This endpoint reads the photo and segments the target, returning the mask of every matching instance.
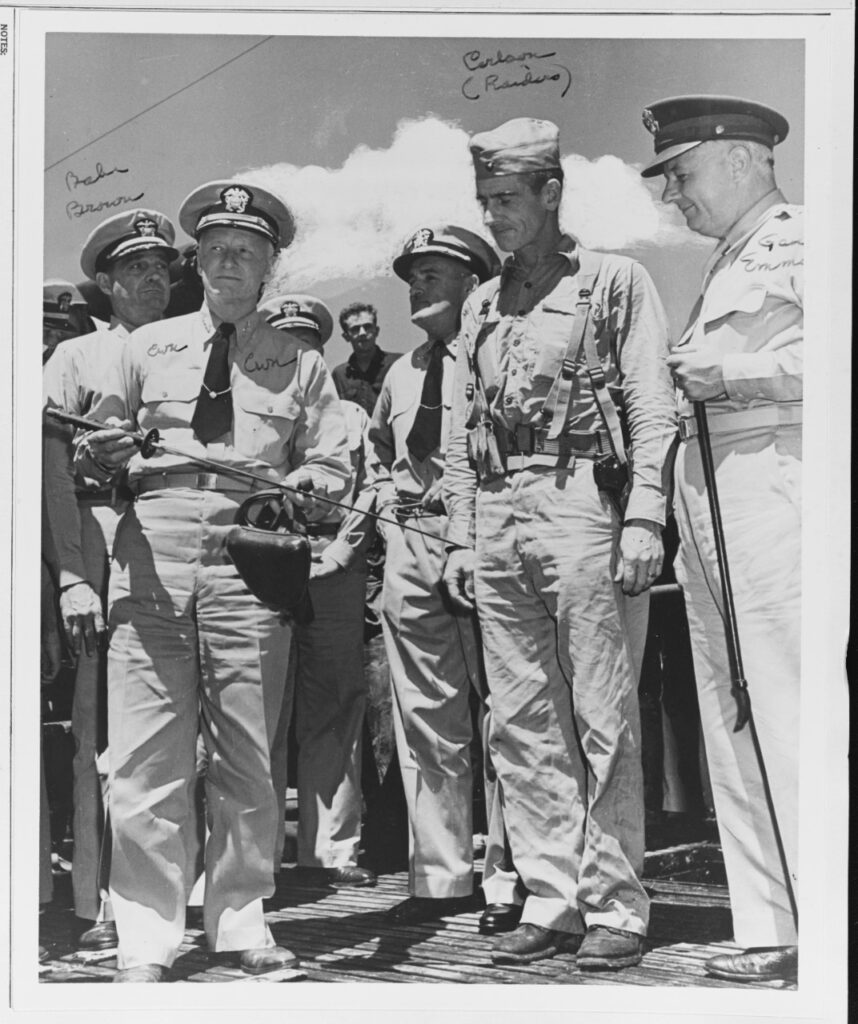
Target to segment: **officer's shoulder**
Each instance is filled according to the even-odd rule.
[[[768,219],[763,224],[768,229],[775,228],[784,236],[794,237],[803,235],[804,229],[804,206],[796,204],[783,204],[778,206]]]
[[[140,346],[155,339],[179,334],[188,329],[193,321],[199,319],[199,311],[176,317],[163,318],[141,326],[132,331],[129,337],[135,345]]]

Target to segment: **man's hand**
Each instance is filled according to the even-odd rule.
[[[343,571],[341,566],[332,558],[327,555],[326,552],[322,552],[319,556],[314,558],[311,566],[310,579],[325,579]]]
[[[72,650],[76,657],[81,653],[81,638],[88,656],[95,656],[106,629],[102,608],[101,600],[88,582],[82,581],[63,590],[59,596],[59,604],[62,621]]]
[[[675,383],[683,391],[687,398],[693,401],[703,401],[725,395],[726,391],[723,376],[723,362],[708,350],[682,347],[668,356],[667,363]]]
[[[434,482],[428,489],[421,500],[421,505],[425,510],[435,513],[443,513],[444,507],[442,498],[443,484],[443,476]]]
[[[287,475],[282,482],[286,485],[297,490],[291,490],[283,496],[287,499],[288,515],[293,516],[293,507],[301,508],[306,515],[311,515],[322,504],[311,496],[315,485],[311,473],[305,469],[298,469]],[[325,510],[330,506],[324,505]]]
[[[658,524],[642,519],[631,519],[625,523],[621,534],[618,564],[614,582],[621,582],[623,592],[631,596],[638,595],[650,587],[661,572],[663,557],[663,546],[661,536],[661,528]]]
[[[90,432],[83,437],[81,443],[91,454],[97,464],[109,471],[117,472],[126,465],[137,449],[135,441],[124,432],[131,429],[131,421],[121,421],[111,417],[106,421],[113,429],[107,429]]]
[[[452,603],[457,609],[468,612],[473,611],[475,606],[474,591],[474,576],[475,552],[468,548],[456,548],[449,553],[445,566],[442,578]]]

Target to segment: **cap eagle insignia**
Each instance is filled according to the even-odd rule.
[[[241,187],[231,187],[224,190],[221,194],[221,199],[227,211],[233,213],[243,214],[252,200],[252,196],[249,191]]]
[[[642,114],[642,120],[645,127],[651,134],[655,134],[659,131],[660,125],[649,108],[645,108]]]
[[[156,235],[157,231],[157,225],[155,221],[149,218],[140,218],[134,224],[134,228],[137,234],[142,237],[152,237]]]

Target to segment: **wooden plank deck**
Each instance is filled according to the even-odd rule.
[[[275,895],[266,905],[267,918],[276,940],[298,954],[300,968],[252,978],[207,952],[201,930],[188,927],[179,957],[170,973],[170,981],[268,983],[303,982],[397,982],[597,985],[625,985],[730,988],[733,984],[705,976],[702,962],[714,953],[732,949],[729,900],[723,885],[658,877],[644,877],[653,901],[650,934],[641,965],[618,972],[586,973],[578,970],[571,952],[529,965],[496,967],[490,963],[491,938],[477,933],[479,910],[420,925],[391,925],[384,912],[407,896],[407,874],[402,872],[380,876],[377,888],[333,890],[320,885],[292,867],[283,867]],[[41,915],[40,942],[50,950],[51,960],[39,970],[44,983],[110,982],[116,970],[115,950],[84,958],[75,951],[76,928],[66,884],[58,886],[58,896]],[[664,852],[647,856],[648,873],[683,860],[682,849],[665,859]],[[788,988],[785,982],[769,982],[742,986],[746,988]]]

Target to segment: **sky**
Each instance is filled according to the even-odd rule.
[[[138,205],[160,210],[176,221],[182,198],[203,181],[238,178],[275,189],[295,213],[299,231],[275,272],[274,291],[309,291],[326,301],[334,313],[358,298],[378,307],[381,347],[403,352],[424,338],[409,322],[406,286],[391,274],[390,263],[414,229],[450,221],[481,230],[467,145],[468,136],[519,115],[549,119],[559,124],[566,183],[561,223],[589,247],[625,252],[643,261],[659,288],[673,331],[679,333],[696,295],[709,244],[688,231],[679,212],[660,203],[661,178],[647,184],[638,175],[653,146],[641,122],[642,107],[658,98],[685,93],[727,93],[772,104],[790,120],[791,135],[776,151],[779,184],[792,201],[803,202],[803,119],[804,43],[800,40],[723,40],[536,38],[407,38],[148,34],[55,32],[46,40],[45,199],[45,275],[80,281],[79,252],[88,233],[109,214]],[[350,351],[336,329],[325,355],[333,366]]]

